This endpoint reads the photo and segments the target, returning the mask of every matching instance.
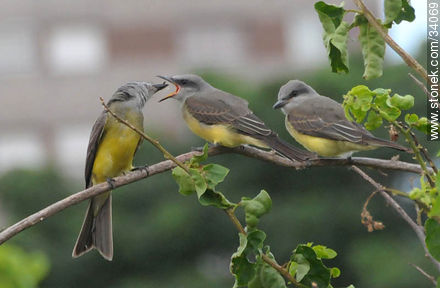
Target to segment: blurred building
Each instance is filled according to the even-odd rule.
[[[322,64],[327,65],[326,53],[321,40],[321,26],[313,7],[313,1],[305,0],[241,0],[205,1],[201,0],[179,1],[139,0],[109,1],[3,0],[0,4],[0,172],[19,166],[37,166],[50,161],[77,175],[81,175],[89,133],[93,122],[101,110],[99,95],[108,99],[117,87],[126,82],[136,80],[160,81],[154,75],[184,73],[199,68],[208,67],[254,80],[282,75],[288,71],[314,68]],[[173,125],[180,116],[176,104],[168,104],[167,110],[157,108],[157,101],[152,100],[146,109],[147,128],[159,130],[157,118],[166,126],[168,133],[181,137],[187,130],[182,125]],[[369,1],[369,6],[378,12],[379,1]]]

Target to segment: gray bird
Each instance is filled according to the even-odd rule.
[[[312,88],[303,82],[298,80],[292,80],[280,88],[278,95],[278,100],[273,107],[275,109],[281,109],[286,116],[285,121],[286,128],[293,138],[307,149],[316,153],[321,156],[332,157],[349,157],[354,151],[371,150],[380,147],[388,147],[407,152],[409,152],[409,149],[396,143],[376,137],[359,124],[348,120],[342,107],[339,103],[330,98],[320,95]]]
[[[215,88],[198,76],[190,74],[188,75],[179,75],[170,77],[158,76],[164,79],[175,85],[176,90],[161,100],[162,101],[169,98],[174,98],[182,103],[182,108],[183,118],[192,132],[202,138],[214,144],[220,144],[227,147],[236,147],[243,144],[248,144],[259,147],[266,148],[271,148],[280,154],[293,160],[302,161],[314,158],[315,154],[294,147],[282,140],[257,117],[253,113],[248,107],[248,102],[243,99],[221,90]]]
[[[86,188],[108,181],[111,185],[111,179],[133,169],[132,162],[135,153],[142,139],[136,132],[120,122],[108,112],[103,111],[93,126],[88,145],[85,169],[85,178]],[[111,198],[111,191],[91,198],[82,227],[73,250],[72,257],[78,257],[94,248],[107,260],[112,260],[113,254]],[[142,109],[147,101],[153,94],[167,86],[167,84],[154,84],[143,82],[136,82],[123,85],[115,92],[107,104],[111,111],[143,132],[143,116]]]

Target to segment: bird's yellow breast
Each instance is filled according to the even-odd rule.
[[[308,150],[316,153],[321,156],[328,157],[349,156],[352,152],[356,151],[371,150],[378,147],[357,144],[346,141],[340,141],[322,138],[308,135],[300,133],[294,129],[286,117],[285,122],[286,127],[291,136],[299,143],[303,146]]]
[[[92,171],[92,178],[93,184],[104,182],[109,178],[115,177],[120,175],[124,172],[132,169],[132,162],[140,137],[137,133],[125,125],[120,123],[113,116],[108,116],[108,118],[104,128],[104,133],[97,150]],[[143,117],[137,112],[133,112],[131,113],[127,113],[125,119],[142,130],[142,125]]]
[[[230,147],[236,147],[243,144],[250,144],[255,146],[260,147],[266,148],[267,146],[261,141],[246,135],[240,134],[233,130],[233,128],[229,125],[224,124],[212,125],[207,125],[202,123],[193,117],[187,110],[188,109],[183,108],[182,110],[184,119],[190,129],[193,133],[207,141],[215,144],[219,144],[223,146]]]

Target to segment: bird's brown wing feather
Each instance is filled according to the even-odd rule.
[[[205,97],[199,97],[201,96],[187,98],[185,102],[185,107],[190,114],[197,120],[207,125],[215,125],[220,124],[227,125],[234,129],[240,133],[252,136],[260,135],[261,136],[265,136],[269,135],[273,132],[256,116],[252,112],[247,106],[247,102],[243,100],[242,101],[232,98],[231,100],[231,96],[239,98],[225,92],[224,95],[210,95]],[[224,100],[220,96],[224,96]]]
[[[288,120],[294,129],[300,133],[312,136],[330,139],[340,141],[347,141],[361,144],[364,138],[372,136],[370,132],[369,132],[361,126],[348,120],[345,116],[344,110],[340,104],[332,99],[327,97],[320,96],[304,100],[300,107],[296,107],[291,110],[288,115]]]
[[[91,179],[93,166],[99,144],[104,134],[104,130],[105,124],[107,120],[107,112],[103,112],[98,118],[94,124],[90,135],[87,152],[85,168],[85,178],[86,188],[92,186],[92,182]]]

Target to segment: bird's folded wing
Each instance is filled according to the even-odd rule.
[[[185,107],[190,114],[197,120],[207,125],[226,125],[240,133],[252,136],[253,135],[265,136],[269,135],[273,132],[256,116],[252,112],[247,106],[247,102],[234,99],[230,105],[229,103],[231,99],[222,99],[218,97],[190,97],[186,99]],[[225,94],[232,97],[234,95]]]
[[[324,121],[319,115],[304,115],[299,112],[293,113],[293,112],[288,115],[288,120],[291,126],[299,133],[311,136],[341,141],[347,141],[355,143],[361,143],[364,135],[366,135],[365,131],[353,123],[345,119],[333,119],[329,121]]]
[[[103,112],[98,118],[94,124],[90,135],[87,152],[85,170],[85,178],[86,188],[92,186],[91,179],[93,166],[99,144],[100,143],[104,133],[104,129],[107,119],[107,112]]]

